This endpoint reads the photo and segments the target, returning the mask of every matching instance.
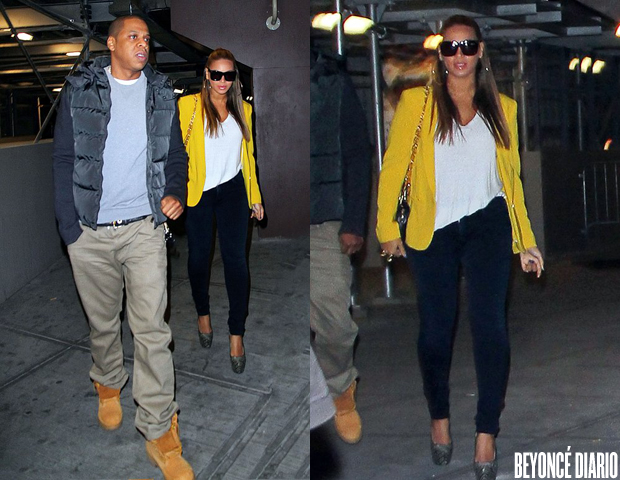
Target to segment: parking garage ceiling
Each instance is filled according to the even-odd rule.
[[[109,25],[117,16],[133,13],[141,16],[146,20],[151,32],[152,44],[150,62],[181,84],[199,81],[204,63],[209,50],[170,31],[170,0],[124,0],[120,1],[76,0],[0,0],[0,89],[24,89],[41,90],[41,80],[49,90],[61,86],[78,57],[66,55],[72,52],[82,52],[81,60],[86,55],[92,57],[107,53],[105,42]],[[13,35],[14,31],[27,33],[33,36],[32,40],[19,43]]]
[[[379,27],[384,33],[381,40],[382,45],[397,44],[418,44],[429,34],[437,30],[438,22],[454,14],[468,15],[475,18],[484,31],[487,41],[508,42],[517,40],[536,41],[578,49],[605,49],[612,53],[620,55],[620,39],[614,36],[615,27],[620,19],[620,2],[613,0],[563,0],[559,1],[541,0],[451,0],[444,1],[411,0],[377,0],[379,19]],[[335,2],[328,0],[310,0],[312,15],[322,11],[333,11]],[[344,0],[344,4],[352,10],[366,15],[367,0]],[[315,30],[313,34],[318,40],[327,36]]]
[[[40,89],[41,78],[50,89],[60,86],[76,61],[76,57],[69,57],[66,53],[82,51],[87,42],[90,57],[107,53],[104,43],[109,23],[117,16],[132,13],[143,16],[148,22],[154,40],[150,62],[181,84],[197,81],[209,50],[170,31],[170,0],[0,0],[0,9],[5,13],[15,30],[33,35],[32,41],[22,43],[27,55],[14,38],[4,15],[0,15],[0,89]],[[386,30],[381,44],[416,44],[437,27],[437,21],[457,13],[474,16],[483,28],[488,41],[507,42],[516,40],[535,41],[564,46],[575,49],[594,49],[620,55],[620,39],[614,36],[615,25],[620,21],[620,2],[613,0],[446,0],[376,0],[380,17],[380,25]],[[335,1],[331,0],[310,0],[310,14],[333,10]],[[368,0],[344,0],[344,5],[365,14]],[[329,35],[313,31],[313,37],[329,43]],[[39,79],[33,70],[33,64],[39,74]],[[364,43],[363,38],[353,42]]]

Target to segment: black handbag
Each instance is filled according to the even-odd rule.
[[[411,191],[411,185],[412,169],[419,142],[421,130],[429,94],[430,86],[427,85],[424,91],[425,95],[424,102],[418,125],[415,132],[411,153],[410,160],[399,194],[394,219],[398,223],[400,232],[401,240],[405,243],[406,233],[406,229],[411,209],[409,199]]]

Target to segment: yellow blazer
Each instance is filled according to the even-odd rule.
[[[378,208],[376,232],[380,243],[394,240],[400,237],[398,225],[394,218],[399,194],[410,159],[412,144],[424,102],[424,86],[403,91],[391,125],[387,149],[384,155],[378,190]],[[433,100],[431,91],[429,96],[412,173],[411,201],[411,210],[406,232],[406,243],[413,249],[424,250],[428,247],[433,237],[436,211],[436,192],[434,142],[437,114],[431,115]],[[513,253],[522,252],[536,244],[526,210],[522,185],[520,178],[520,158],[518,148],[517,105],[515,101],[500,94],[501,105],[507,120],[510,134],[510,149],[505,149],[498,144],[496,157],[499,177],[505,194],[512,228]]]
[[[188,170],[188,191],[187,206],[192,207],[198,204],[202,195],[206,176],[204,134],[204,122],[202,111],[200,94],[183,96],[178,100],[180,123],[183,140],[185,140],[194,109],[195,100],[197,96],[196,113],[191,133],[186,148],[189,157]],[[254,157],[254,148],[252,134],[252,108],[250,104],[244,101],[243,103],[245,119],[250,133],[250,141],[242,140],[241,157],[241,167],[248,199],[249,208],[251,209],[253,204],[261,204],[262,200],[256,177],[256,165]]]

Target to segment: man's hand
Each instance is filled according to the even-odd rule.
[[[359,251],[362,247],[364,242],[364,238],[350,233],[341,233],[339,237],[341,249],[342,253],[349,255],[351,255]]]
[[[179,200],[174,197],[169,195],[163,198],[160,203],[162,213],[172,220],[176,220],[182,213],[184,209],[183,205]]]

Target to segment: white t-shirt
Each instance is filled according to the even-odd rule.
[[[466,125],[461,127],[461,133],[455,128],[453,142],[440,143],[436,140],[435,145],[436,208],[435,230],[442,228],[487,206],[492,199],[502,193],[502,185],[498,175],[496,159],[496,141],[480,115],[476,114],[474,118]]]
[[[211,189],[234,178],[241,169],[241,147],[243,136],[240,128],[233,116],[230,113],[227,118],[220,125],[217,137],[210,137],[207,131],[205,133],[205,150],[206,176],[203,191]]]

